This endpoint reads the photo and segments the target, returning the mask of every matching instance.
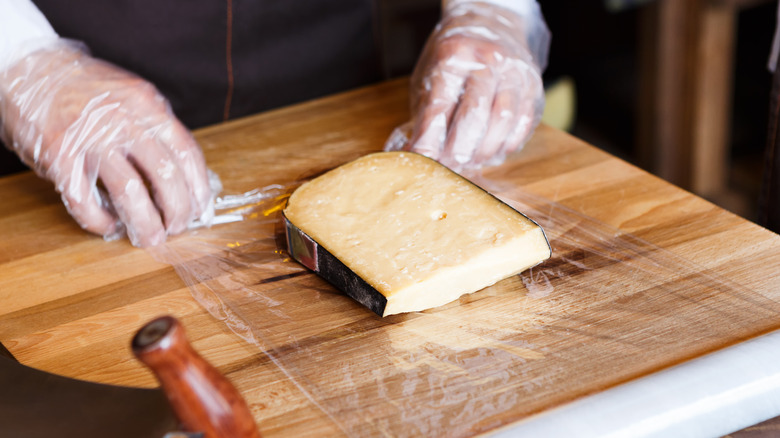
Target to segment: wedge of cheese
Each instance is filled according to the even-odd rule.
[[[294,258],[376,313],[383,316],[405,312],[420,311],[449,303],[464,294],[475,292],[537,264],[551,256],[551,248],[541,227],[472,183],[433,160],[411,152],[383,152],[369,155],[344,165],[303,184],[292,194],[284,211],[289,249]]]

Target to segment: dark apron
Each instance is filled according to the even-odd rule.
[[[381,76],[372,24],[376,15],[372,0],[231,0],[217,1],[195,0],[34,0],[60,36],[85,42],[95,56],[112,62],[140,75],[154,84],[170,100],[175,113],[190,129],[321,96],[378,81]]]

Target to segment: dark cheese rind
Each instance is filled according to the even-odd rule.
[[[293,258],[306,267],[312,270],[335,287],[374,312],[380,316],[383,315],[387,302],[387,298],[370,285],[317,242],[296,226],[283,214],[288,251]]]

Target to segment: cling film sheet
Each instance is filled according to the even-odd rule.
[[[300,182],[283,182],[244,194],[219,198],[216,226],[193,231],[151,250],[158,258],[173,265],[202,306],[266,355],[348,436],[468,436],[489,431],[587,395],[598,392],[667,367],[685,357],[692,358],[754,336],[757,327],[775,328],[780,305],[771,298],[755,293],[666,250],[547,199],[526,192],[496,178],[472,175],[470,179],[542,225],[554,250],[552,258],[530,270],[440,308],[382,318],[357,303],[290,258],[286,251],[281,212],[290,193]]]

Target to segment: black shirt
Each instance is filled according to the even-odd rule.
[[[110,61],[143,77],[155,85],[171,102],[175,114],[191,129],[285,105],[310,99],[377,81],[381,78],[375,33],[376,8],[372,0],[235,0],[217,1],[195,0],[34,0],[60,36],[85,42],[96,57]]]

